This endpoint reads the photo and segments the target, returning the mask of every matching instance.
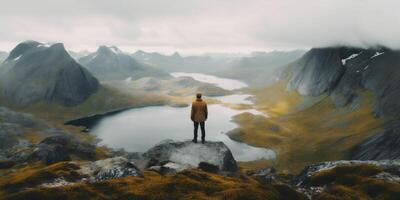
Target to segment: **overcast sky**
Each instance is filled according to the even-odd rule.
[[[326,46],[339,44],[361,46],[382,45],[394,48],[400,49],[400,1],[396,0],[140,0],[0,0],[0,50],[10,50],[19,42],[30,39],[45,42],[63,42],[67,48],[75,50],[95,50],[98,45],[115,45],[126,51],[134,51],[138,49],[168,53],[178,51],[187,54],[195,54],[205,52],[247,52],[259,50],[269,51],[275,49],[280,50]]]

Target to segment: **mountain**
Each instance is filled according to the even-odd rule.
[[[68,51],[68,52],[72,58],[75,58],[73,59],[78,60],[83,57],[88,56],[91,52],[85,50],[83,51]]]
[[[156,68],[164,70],[168,72],[190,72],[205,73],[242,80],[253,86],[258,86],[270,83],[274,80],[274,72],[281,67],[301,57],[306,52],[302,50],[289,51],[287,52],[282,51],[264,52],[255,52],[248,56],[244,56],[240,54],[207,54],[200,56],[187,56],[185,57],[176,52],[171,55],[165,55],[155,52],[149,53],[140,50],[131,55],[136,59],[142,62],[150,65]]]
[[[225,69],[230,66],[233,61],[238,58],[230,57],[223,57],[201,56],[182,56],[177,52],[171,55],[165,55],[155,52],[151,52],[151,53],[140,50],[131,55],[137,60],[150,65],[156,68],[169,72],[192,72],[209,73],[213,74],[214,73]]]
[[[400,158],[400,127],[400,104],[399,100],[400,96],[400,51],[383,48],[374,48],[366,49],[343,47],[333,47],[329,48],[318,48],[312,49],[299,59],[289,65],[282,76],[289,80],[287,87],[288,90],[297,90],[301,95],[318,96],[326,93],[337,108],[348,106],[357,109],[361,101],[366,98],[364,94],[371,93],[374,102],[373,110],[375,117],[386,119],[383,129],[379,134],[370,137],[356,147],[352,152],[352,158],[365,160],[372,159],[391,159]]]
[[[135,79],[147,76],[167,76],[167,74],[160,70],[158,70],[147,65],[137,61],[129,55],[124,53],[116,47],[112,46],[113,47],[100,46],[96,52],[88,55],[79,59],[78,62],[82,64],[85,67],[98,78],[104,80],[120,80],[125,79],[130,77],[133,79]]]
[[[275,80],[275,72],[280,69],[284,66],[288,64],[301,57],[306,51],[300,50],[295,50],[293,51],[283,51],[261,52],[253,52],[251,55],[240,58],[239,60],[233,63],[231,67],[223,71],[219,72],[219,75],[236,79],[242,80],[249,84],[253,86],[258,86],[267,85],[271,83]]]
[[[0,64],[2,62],[7,58],[8,54],[7,52],[0,51]]]
[[[0,67],[0,80],[1,97],[18,105],[26,105],[42,101],[57,103],[66,106],[74,106],[84,101],[92,94],[96,92],[99,85],[98,81],[85,69],[74,60],[67,52],[62,43],[50,44],[44,44],[34,41],[27,41],[19,44],[12,50],[7,58]]]

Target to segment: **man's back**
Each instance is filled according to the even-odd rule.
[[[192,106],[191,115],[191,119],[195,122],[202,122],[206,121],[208,113],[207,106],[206,102],[205,102],[201,99],[195,99],[197,100],[193,101]]]
[[[205,121],[207,120],[208,114],[207,106],[206,102],[203,101],[201,97],[202,97],[201,93],[197,93],[196,96],[196,100],[192,102],[191,117],[192,122],[193,120],[194,126],[194,137],[192,141],[196,143],[197,143],[197,135],[199,124],[201,128],[202,135],[201,139],[203,144],[205,141]]]

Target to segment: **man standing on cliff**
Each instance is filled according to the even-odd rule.
[[[196,95],[196,99],[197,100],[193,101],[191,111],[191,119],[194,123],[194,137],[192,141],[197,144],[198,128],[200,124],[201,129],[202,137],[201,137],[203,145],[205,141],[205,121],[207,120],[208,114],[207,106],[206,102],[202,100],[202,95],[201,93],[197,93]]]

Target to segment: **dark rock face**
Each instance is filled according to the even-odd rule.
[[[288,89],[297,89],[301,95],[319,95],[325,92],[330,93],[331,98],[337,106],[345,106],[351,103],[359,97],[358,91],[363,90],[369,90],[378,98],[377,112],[400,118],[400,104],[397,100],[400,96],[400,57],[400,51],[395,51],[388,49],[363,49],[341,48],[325,48],[323,49],[313,49],[300,59],[289,66],[286,73],[290,80],[288,85]]]
[[[291,71],[291,77],[288,86],[287,86],[289,90],[297,89],[300,94],[305,95],[317,96],[323,93],[331,90],[333,85],[336,84],[344,72],[345,70],[340,61],[341,59],[341,53],[340,49],[332,48],[328,48],[324,49],[313,49],[306,53],[303,57],[291,64],[293,67]]]
[[[229,149],[224,143],[220,142],[207,142],[204,144],[196,144],[190,141],[180,142],[176,142],[169,140],[167,140],[155,146],[147,151],[143,156],[149,160],[153,160],[153,166],[164,166],[166,162],[167,164],[170,163],[170,168],[174,168],[179,171],[189,168],[196,168],[200,163],[205,162],[217,166],[219,170],[223,171],[232,172],[237,171],[237,165],[235,160],[232,155],[231,151]]]
[[[71,58],[64,48],[63,44],[59,43],[51,45],[47,45],[32,41],[28,41],[18,45],[13,49],[8,57],[3,63],[0,68],[1,88],[2,96],[13,103],[20,105],[28,105],[40,101],[53,102],[68,106],[74,106],[84,101],[92,94],[97,91],[99,83],[87,70],[82,67]]]
[[[352,159],[363,160],[372,160],[395,159],[400,159],[400,124],[388,127],[383,132],[368,139],[362,143],[357,146],[354,150],[352,154]]]
[[[198,166],[198,168],[204,171],[208,172],[215,173],[219,171],[219,167],[215,165],[205,162],[200,162]]]
[[[146,76],[166,76],[168,75],[159,70],[153,68],[144,64],[137,62],[134,58],[129,55],[124,53],[116,47],[112,46],[113,47],[100,46],[96,52],[88,55],[79,59],[79,63],[80,63],[90,71],[95,76],[100,79],[107,80],[122,80],[131,77],[134,79],[140,78]]]

